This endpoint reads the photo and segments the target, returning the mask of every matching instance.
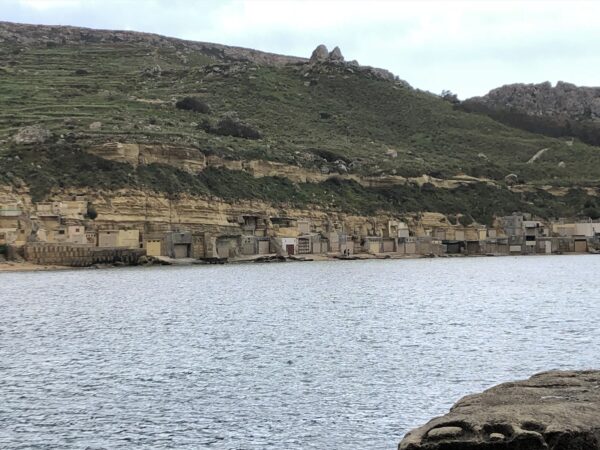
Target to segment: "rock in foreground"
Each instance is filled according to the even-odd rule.
[[[502,384],[478,394],[467,396],[458,401],[445,416],[435,418],[423,426],[408,433],[399,445],[399,450],[459,450],[463,449],[510,450],[595,450],[600,449],[600,371],[551,371],[535,375],[527,380]]]

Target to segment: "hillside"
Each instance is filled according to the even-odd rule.
[[[547,217],[584,215],[600,206],[597,196],[600,179],[600,149],[575,140],[549,137],[510,127],[483,115],[460,111],[438,96],[417,90],[387,72],[326,56],[310,60],[212,44],[195,43],[148,34],[0,23],[0,170],[0,184],[16,187],[38,201],[79,189],[106,192],[131,189],[174,197],[185,195],[229,201],[255,200],[276,206],[362,214],[400,214],[428,211],[465,216],[467,220],[490,224],[494,216],[519,210]],[[543,156],[529,162],[543,148]]]
[[[580,87],[569,83],[559,82],[553,87],[550,82],[537,84],[515,84],[502,86],[491,91],[483,97],[475,97],[467,100],[458,107],[463,110],[483,113],[503,123],[530,131],[556,137],[567,136],[574,136],[585,142],[596,146],[600,145],[600,87]]]

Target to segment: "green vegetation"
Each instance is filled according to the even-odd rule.
[[[187,110],[201,113],[206,114],[210,114],[210,109],[209,105],[202,100],[196,97],[185,97],[175,103],[175,107],[182,110]]]
[[[92,204],[88,204],[87,210],[86,213],[86,217],[92,220],[94,220],[97,218],[98,214],[96,209]]]
[[[319,207],[367,214],[382,210],[398,212],[433,211],[462,215],[461,221],[490,222],[492,215],[521,210],[543,215],[598,214],[598,203],[576,186],[599,186],[600,149],[577,141],[570,146],[563,140],[516,129],[482,115],[456,110],[450,101],[340,65],[307,65],[267,66],[246,62],[223,62],[219,52],[188,51],[184,59],[179,48],[124,41],[107,43],[84,42],[80,45],[22,46],[5,42],[0,45],[0,183],[27,183],[35,200],[46,198],[51,189],[69,186],[108,189],[132,187],[174,194],[185,192],[231,199],[256,199],[298,206],[315,205]],[[519,194],[483,183],[453,190],[414,185],[373,188],[335,178],[321,184],[298,184],[274,176],[256,179],[243,172],[210,169],[196,176],[167,165],[131,166],[105,160],[85,152],[91,145],[113,142],[164,143],[194,146],[205,154],[231,159],[264,159],[314,169],[365,176],[394,175],[413,177],[428,174],[442,179],[462,174],[493,179],[503,186],[506,174],[517,173],[519,181],[533,185],[570,186],[573,194],[562,200],[535,188],[533,193]],[[52,141],[41,145],[16,145],[11,139],[21,126],[39,124],[53,132]],[[549,149],[534,165],[526,162],[541,148]],[[101,127],[89,127],[99,121]]]
[[[504,124],[524,130],[553,137],[575,137],[579,139],[583,142],[591,145],[600,146],[600,124],[591,118],[575,119],[564,116],[537,116],[531,115],[512,109],[502,109],[491,107],[476,101],[469,100],[455,105],[458,110],[475,113],[484,114]]]
[[[598,201],[581,189],[571,189],[565,198],[557,198],[540,189],[523,195],[482,183],[452,189],[439,189],[427,183],[420,187],[412,184],[383,187],[365,187],[355,182],[335,177],[321,183],[293,183],[288,178],[272,177],[255,178],[246,172],[214,168],[207,169],[196,176],[168,165],[152,164],[135,168],[127,164],[106,160],[85,152],[74,144],[51,146],[47,149],[22,148],[4,160],[5,171],[0,174],[0,183],[16,183],[19,179],[28,181],[34,202],[45,198],[53,187],[69,186],[102,190],[118,189],[127,187],[162,193],[174,198],[183,193],[216,197],[232,201],[258,199],[284,207],[317,207],[325,210],[340,211],[369,215],[384,211],[400,214],[421,211],[438,211],[452,216],[461,215],[460,222],[491,224],[494,215],[511,213],[515,211],[531,212],[537,215],[566,216],[585,215],[598,209]],[[95,211],[91,205],[87,215],[93,219]]]

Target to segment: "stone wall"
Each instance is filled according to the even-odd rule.
[[[140,257],[146,254],[146,249],[106,248],[93,247],[88,245],[74,244],[55,244],[34,243],[23,246],[23,255],[26,260],[34,264],[49,265],[60,265],[76,267],[86,267],[95,264],[106,264],[123,263],[129,265],[136,265]]]

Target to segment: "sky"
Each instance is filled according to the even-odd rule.
[[[417,88],[437,93],[447,89],[455,93],[462,99],[483,94],[496,87],[515,82],[532,83],[566,81],[579,85],[600,86],[600,1],[590,0],[553,1],[549,0],[460,1],[344,0],[14,0],[0,0],[0,20],[25,23],[81,26],[108,29],[121,29],[150,32],[186,39],[240,46],[289,55],[308,57],[318,44],[324,44],[330,49],[338,45],[347,60],[355,59],[361,64],[388,69]]]

